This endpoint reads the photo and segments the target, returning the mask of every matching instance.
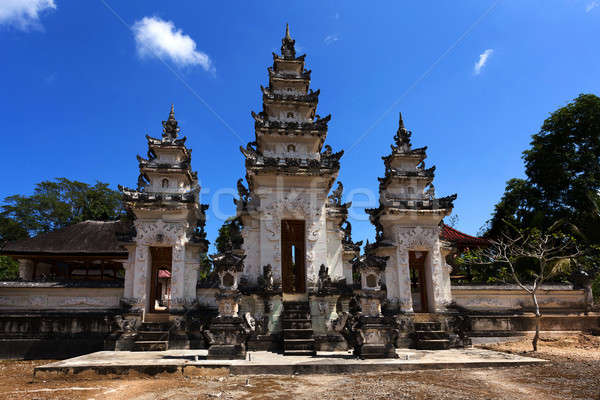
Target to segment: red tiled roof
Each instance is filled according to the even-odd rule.
[[[442,224],[441,228],[440,239],[450,242],[456,245],[469,246],[485,246],[489,244],[489,240],[479,237],[472,236],[459,231],[449,226]]]

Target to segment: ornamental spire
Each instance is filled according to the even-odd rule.
[[[178,126],[178,122],[175,118],[174,111],[174,105],[172,104],[168,119],[166,121],[162,121],[163,131],[163,138],[176,139],[180,130]]]
[[[397,149],[402,152],[410,151],[411,147],[410,139],[413,132],[408,131],[405,127],[401,112],[399,114],[399,127],[395,136],[394,137]]]
[[[291,40],[291,38],[289,30],[289,25],[290,24],[286,23],[286,32],[285,39],[290,40]]]
[[[295,53],[296,55],[294,44],[295,46],[295,40],[292,39],[290,35],[289,28],[289,24],[286,23],[286,31],[285,36],[282,40],[281,53],[284,59],[295,59]]]

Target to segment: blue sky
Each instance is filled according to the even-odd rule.
[[[116,1],[4,0],[0,2],[0,107],[2,111],[3,143],[0,149],[0,197],[31,192],[36,182],[62,176],[91,183],[101,181],[135,187],[138,173],[135,154],[146,154],[145,133],[158,137],[172,102],[193,154],[193,164],[204,189],[203,202],[211,202],[207,231],[213,241],[223,216],[234,212],[230,194],[238,178],[244,176],[244,161],[238,147],[254,139],[251,111],[261,111],[260,85],[267,85],[267,68],[272,62],[271,51],[278,51],[287,21],[300,52],[307,52],[307,68],[312,69],[312,88],[321,90],[318,114],[332,114],[327,142],[334,150],[345,149],[340,176],[348,194],[366,191],[377,192],[377,177],[383,175],[382,156],[388,154],[401,110],[415,146],[429,145],[427,165],[437,165],[435,185],[438,196],[458,193],[455,210],[459,217],[457,228],[473,235],[487,221],[509,178],[523,176],[522,152],[549,113],[582,93],[599,93],[600,73],[600,2],[595,0],[360,2],[323,1],[277,2]],[[354,195],[354,240],[373,238],[374,230],[361,213],[367,196]],[[210,201],[216,193],[224,193],[218,202]],[[151,53],[160,53],[162,61]]]

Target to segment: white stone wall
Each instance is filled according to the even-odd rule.
[[[138,308],[150,309],[149,298],[151,283],[151,269],[152,263],[149,248],[165,246],[172,248],[171,276],[171,308],[182,308],[184,303],[190,304],[196,301],[196,287],[199,265],[199,256],[197,248],[188,244],[187,232],[189,225],[187,221],[165,221],[161,219],[143,219],[138,217],[135,223],[137,232],[136,245],[129,246],[130,260],[133,259],[132,266],[126,269],[125,286],[126,297],[131,298]],[[131,292],[131,296],[127,295]]]
[[[328,265],[328,244],[325,211],[325,201],[326,195],[322,189],[314,189],[282,191],[268,190],[256,194],[260,197],[261,208],[258,219],[253,221],[247,217],[244,221],[250,221],[249,225],[245,223],[242,234],[244,238],[244,250],[247,255],[244,274],[248,276],[250,282],[256,282],[257,277],[262,273],[262,267],[268,264],[272,265],[274,281],[281,283],[281,220],[286,219],[305,220],[305,262],[307,278],[307,287],[316,284],[320,264]],[[335,268],[337,274],[343,275],[341,263],[336,261]]]
[[[343,244],[342,246],[343,233],[340,229],[336,220],[327,220],[327,262],[325,265],[329,267],[329,275],[334,282],[344,278],[343,253]]]
[[[466,309],[476,311],[489,311],[493,312],[504,311],[519,311],[524,308],[530,310],[534,307],[532,299],[530,295],[514,285],[500,286],[492,286],[480,285],[478,286],[456,286],[452,287],[452,296],[457,305]],[[583,310],[586,306],[584,289],[574,290],[569,287],[562,287],[543,286],[538,293],[538,302],[542,310],[546,309],[570,311]]]
[[[244,217],[242,233],[243,241],[242,248],[246,257],[244,261],[244,269],[243,274],[248,280],[249,284],[256,285],[258,276],[262,275],[262,269],[260,248],[262,248],[259,221],[250,217]]]
[[[390,224],[383,228],[388,232],[392,232],[391,238],[393,243],[392,247],[380,247],[376,253],[381,256],[389,256],[385,274],[385,279],[387,290],[387,297],[391,304],[397,304],[400,311],[407,312],[413,312],[413,303],[410,280],[409,251],[426,251],[428,255],[425,264],[425,278],[427,289],[429,312],[443,312],[453,299],[450,289],[449,269],[442,256],[442,252],[438,226],[424,225],[408,226],[397,224]]]
[[[115,309],[121,307],[119,302],[123,294],[123,288],[70,288],[52,287],[30,288],[16,287],[14,288],[0,288],[0,310],[21,310],[25,311],[42,310],[48,311],[53,310],[94,310]]]

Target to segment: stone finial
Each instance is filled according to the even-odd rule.
[[[411,150],[411,143],[410,139],[413,132],[408,131],[405,127],[403,119],[401,112],[399,114],[399,127],[395,136],[394,135],[394,140],[396,145],[395,150],[402,152],[407,152]]]
[[[163,131],[163,138],[176,139],[180,130],[179,126],[174,114],[174,105],[172,104],[168,119],[166,121],[162,121]]]
[[[285,39],[290,40],[292,40],[290,34],[289,28],[289,24],[287,22],[286,25],[286,30]]]
[[[404,122],[403,119],[402,114],[403,113],[399,112],[399,130],[405,130]]]
[[[286,24],[286,31],[285,36],[282,40],[281,53],[284,59],[295,59],[296,52],[295,51],[295,40],[292,39],[289,32],[289,24]]]

